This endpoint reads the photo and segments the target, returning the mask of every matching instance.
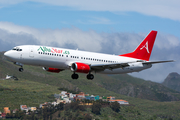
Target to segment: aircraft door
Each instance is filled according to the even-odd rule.
[[[34,56],[34,51],[33,46],[30,46],[29,51],[30,49],[29,53],[29,57],[33,58]]]

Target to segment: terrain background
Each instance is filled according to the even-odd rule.
[[[96,74],[95,79],[91,81],[86,79],[86,74],[79,74],[80,76],[78,80],[71,80],[71,71],[63,71],[58,74],[45,71],[40,67],[28,66],[24,65],[24,72],[19,72],[18,69],[19,67],[6,60],[1,51],[0,56],[0,111],[3,111],[3,107],[10,107],[11,110],[17,108],[19,109],[20,105],[26,104],[28,106],[32,106],[39,107],[39,105],[45,102],[49,102],[54,101],[54,94],[57,94],[61,92],[58,88],[66,88],[66,89],[78,92],[81,91],[85,93],[102,96],[113,96],[117,99],[122,99],[128,101],[130,104],[130,106],[122,106],[120,114],[125,118],[130,119],[135,117],[143,119],[145,118],[162,119],[167,118],[180,119],[180,100],[180,95],[178,87],[177,88],[178,83],[174,83],[180,81],[178,73],[171,73],[162,84],[144,80],[130,76],[126,74],[118,75],[106,75]],[[106,113],[110,109],[104,107],[100,116],[95,116],[99,119],[103,119],[110,116],[113,118],[113,114],[112,116],[111,113],[112,112]],[[3,80],[6,75],[11,75],[16,76],[19,80],[12,80],[14,79],[7,80]],[[173,85],[168,86],[170,81]],[[118,119],[116,115],[114,118]]]

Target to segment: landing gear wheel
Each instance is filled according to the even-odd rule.
[[[88,74],[87,77],[88,80],[93,80],[94,79],[94,75],[92,74]]]
[[[22,72],[23,72],[23,68],[19,68],[19,71]]]
[[[74,79],[78,79],[79,77],[79,75],[74,73],[74,74],[71,75],[71,78]]]

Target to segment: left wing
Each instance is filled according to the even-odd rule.
[[[143,64],[152,64],[161,63],[170,62],[174,62],[174,60],[169,60],[167,61],[145,61],[147,62],[143,61],[131,62],[123,63],[119,63],[105,64],[91,64],[90,67],[91,65],[91,70],[99,71],[107,69],[113,70],[112,69],[120,68],[124,69],[122,68],[130,66],[129,63],[134,63],[141,62]]]

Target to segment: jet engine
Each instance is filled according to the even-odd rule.
[[[50,72],[58,73],[63,70],[56,68],[44,67],[43,66],[43,70]]]
[[[71,66],[71,71],[76,72],[85,73],[89,73],[91,69],[89,65],[87,64],[76,62],[77,63],[73,63]]]

